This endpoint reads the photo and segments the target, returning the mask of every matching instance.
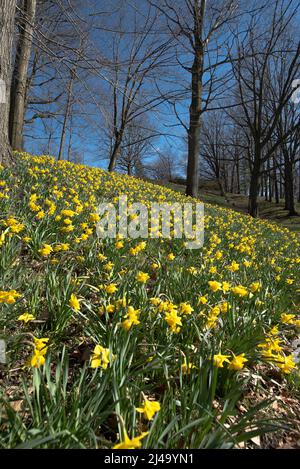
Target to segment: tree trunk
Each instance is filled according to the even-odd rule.
[[[259,181],[261,165],[261,160],[260,156],[259,149],[257,149],[252,170],[251,174],[250,183],[249,195],[248,208],[248,213],[254,218],[258,216],[258,206],[257,199],[259,192]]]
[[[221,168],[221,178],[224,184],[224,190],[225,192],[229,192],[229,183],[228,179],[229,179],[228,173],[226,169],[226,165],[223,164]]]
[[[268,179],[267,174],[265,177],[264,175],[265,190],[265,199],[267,202],[268,198]]]
[[[233,193],[234,193],[234,180],[235,168],[235,164],[234,162],[232,169],[231,177],[230,188],[230,192]]]
[[[279,195],[280,199],[283,199],[284,186],[283,182],[282,165],[282,158],[281,153],[280,151],[279,160],[279,190],[280,194]]]
[[[224,186],[223,181],[221,177],[217,177],[217,181],[220,189],[220,192],[221,196],[226,198],[226,192]]]
[[[254,218],[258,216],[258,207],[257,198],[259,186],[259,179],[256,174],[253,173],[251,176],[250,187],[249,194],[248,213]]]
[[[12,80],[10,102],[9,131],[10,142],[13,149],[21,151],[23,146],[23,131],[26,102],[27,88],[27,79],[29,62],[31,51],[33,32],[33,28],[36,11],[36,0],[24,0],[23,7],[20,20],[19,35]]]
[[[285,160],[285,209],[289,211],[289,216],[296,216],[297,214],[296,209],[295,211],[294,190],[293,165],[289,158],[289,157],[286,153],[284,154]]]
[[[188,131],[188,152],[187,175],[186,195],[193,197],[198,197],[199,162],[200,142],[201,114],[202,90],[202,81],[200,77],[201,70],[198,59],[195,56],[192,75],[192,98],[189,113],[190,119],[190,123]]]
[[[236,170],[237,186],[237,194],[240,194],[241,193],[240,180],[240,169],[239,158],[237,158],[236,165]]]
[[[283,149],[284,159],[284,201],[285,203],[284,208],[285,210],[289,210],[290,206],[290,192],[288,188],[289,173],[288,162],[288,156],[285,149]]]
[[[115,168],[117,160],[117,158],[119,154],[121,146],[121,141],[122,139],[120,134],[118,133],[117,137],[116,137],[114,145],[110,158],[108,169],[109,172],[113,172]]]
[[[203,90],[202,77],[203,79],[203,56],[204,52],[202,38],[202,34],[205,11],[205,0],[201,0],[200,5],[196,1],[194,5],[194,39],[195,43],[194,48],[194,59],[191,71],[192,78],[191,83],[192,96],[189,111],[188,145],[187,179],[186,195],[193,197],[198,197],[199,173],[200,132],[201,126],[202,94]]]
[[[270,166],[270,160],[268,157],[267,164],[267,172],[268,190],[268,196],[267,200],[270,202],[272,202],[273,192],[273,183],[271,175]]]
[[[73,133],[72,135],[73,124],[72,126],[73,122],[72,115],[70,117],[69,137],[68,147],[67,156],[67,161],[71,162],[72,150],[72,139]]]
[[[261,181],[260,196],[263,197],[264,195],[264,176],[263,178],[262,176]]]
[[[298,201],[300,204],[300,161],[299,163],[298,174],[299,180],[298,195]]]
[[[51,155],[51,145],[52,135],[52,131],[49,132],[49,133],[47,145],[47,154],[50,155]]]
[[[273,174],[274,184],[274,190],[275,200],[276,204],[279,204],[279,194],[278,181],[277,176],[276,163],[275,158],[273,158],[273,162],[274,170]]]
[[[271,203],[273,199],[273,183],[271,175],[271,173],[268,177],[269,184],[268,197],[268,201]]]
[[[70,74],[70,78],[68,86],[68,93],[66,106],[65,111],[64,119],[61,136],[60,146],[59,151],[58,160],[61,160],[63,157],[64,142],[65,142],[67,123],[69,118],[72,102],[73,83],[76,75],[75,70],[71,70]]]
[[[16,0],[1,0],[0,5],[0,84],[0,163],[8,163],[12,161],[12,154],[9,142],[9,93],[11,78],[11,59],[14,30],[14,24]]]

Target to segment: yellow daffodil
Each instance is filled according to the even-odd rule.
[[[106,286],[105,287],[105,291],[110,295],[114,294],[117,290],[117,285],[115,283],[111,283],[113,284],[110,284]]]
[[[142,413],[147,420],[152,420],[155,414],[159,411],[161,407],[159,402],[157,401],[151,401],[147,399],[145,399],[142,407],[140,407],[136,408],[137,412]]]
[[[231,356],[227,355],[224,355],[220,353],[219,354],[215,354],[213,357],[213,363],[215,367],[219,368],[223,368],[224,366],[224,362],[230,363],[229,358]]]
[[[69,301],[69,305],[74,311],[78,312],[80,309],[80,304],[78,299],[76,295],[72,293]]]
[[[149,432],[144,432],[140,435],[131,439],[129,438],[127,433],[124,428],[123,432],[124,436],[123,441],[122,441],[113,447],[113,449],[136,449],[141,448],[142,445],[141,440],[147,436]]]
[[[91,366],[92,368],[96,368],[100,367],[106,370],[110,362],[110,352],[108,348],[105,348],[100,345],[96,345],[93,352],[91,359]]]
[[[239,355],[234,355],[229,364],[228,368],[232,370],[241,370],[244,366],[244,364],[248,361],[246,357],[245,359],[245,353],[243,353]]]
[[[214,281],[210,281],[208,282],[210,289],[214,292],[216,292],[222,289],[222,284],[220,282]]]
[[[142,283],[146,283],[149,279],[150,278],[149,274],[141,271],[136,275],[136,281]]]
[[[46,257],[50,255],[53,251],[53,249],[51,245],[47,244],[43,244],[42,248],[37,251],[44,257]]]
[[[197,369],[196,365],[194,365],[194,364],[190,362],[187,364],[186,360],[181,366],[182,373],[185,375],[186,375],[190,374],[193,369]]]
[[[25,324],[36,319],[35,316],[27,312],[24,313],[18,317],[19,322],[20,321],[23,321]]]
[[[0,291],[0,303],[11,304],[15,303],[18,298],[22,296],[14,290],[9,290],[11,291]]]
[[[179,333],[180,331],[180,327],[182,326],[182,322],[180,317],[178,315],[176,310],[172,310],[171,312],[167,312],[165,315],[165,320],[168,324],[170,327],[172,332],[175,333]]]

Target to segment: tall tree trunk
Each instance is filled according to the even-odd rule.
[[[275,169],[274,174],[274,187],[275,203],[278,204],[279,204],[279,192],[277,176],[276,171]]]
[[[14,22],[15,16],[16,0],[1,0],[0,5],[0,85],[0,163],[8,163],[12,161],[12,154],[9,142],[9,93],[11,78],[11,59],[14,30]]]
[[[276,161],[274,157],[273,159],[273,164],[274,168],[273,172],[274,186],[274,190],[275,200],[276,204],[279,204],[279,193],[278,182],[276,166]]]
[[[217,181],[220,189],[220,193],[221,195],[222,196],[226,198],[226,193],[223,182],[222,177],[217,177]]]
[[[199,5],[198,1],[194,0],[194,42],[194,58],[191,70],[192,79],[191,84],[192,96],[189,111],[188,145],[187,179],[186,195],[193,197],[198,197],[199,173],[200,132],[201,126],[202,95],[203,89],[202,79],[203,77],[203,59],[204,49],[202,39],[202,33],[204,20],[206,0],[201,0]]]
[[[265,200],[268,201],[268,178],[267,173],[264,177],[265,189]]]
[[[109,172],[113,172],[115,168],[117,160],[121,147],[122,136],[121,133],[118,132],[116,138],[115,137],[115,142],[111,153],[110,158],[108,169]]]
[[[47,145],[47,154],[50,155],[51,155],[51,145],[52,135],[52,131],[49,132],[49,133]]]
[[[220,195],[225,198],[225,199],[229,204],[230,202],[226,194],[226,189],[224,186],[224,181],[221,172],[220,166],[218,165],[217,164],[216,171],[216,179],[219,186],[220,191]]]
[[[272,202],[273,200],[274,188],[274,184],[273,179],[271,174],[270,173],[269,180],[269,202]]]
[[[200,142],[201,114],[202,94],[202,79],[200,78],[202,67],[200,58],[195,55],[192,74],[192,97],[189,112],[189,118],[190,122],[188,132],[188,152],[187,175],[186,195],[193,197],[198,197],[199,162]]]
[[[230,192],[233,193],[234,193],[234,182],[235,168],[235,164],[234,162],[232,169],[231,177],[230,188]]]
[[[284,151],[285,165],[285,209],[289,211],[288,215],[293,216],[297,215],[297,213],[295,209],[294,190],[293,164],[292,164],[286,151]]]
[[[19,21],[19,36],[12,79],[10,103],[9,128],[9,132],[10,142],[13,149],[21,151],[23,146],[23,131],[26,102],[27,88],[27,80],[29,61],[31,52],[34,22],[36,11],[36,0],[23,0],[21,17]]]
[[[279,182],[280,188],[280,199],[283,199],[284,195],[284,186],[282,174],[282,169],[280,168]],[[281,165],[281,160],[280,163]]]
[[[69,117],[71,109],[72,103],[72,99],[73,85],[76,74],[74,69],[73,68],[70,72],[70,78],[68,86],[68,93],[66,106],[65,111],[64,119],[61,136],[60,146],[59,151],[58,160],[61,160],[63,157],[64,144],[66,135],[67,124]]]
[[[298,189],[298,201],[300,204],[300,163],[299,161],[298,176],[299,180]]]
[[[259,187],[259,178],[256,173],[252,173],[250,183],[249,198],[248,207],[248,211],[250,215],[254,218],[258,216],[258,206],[257,199]]]
[[[222,165],[222,176],[224,183],[224,188],[225,192],[229,192],[229,183],[228,179],[229,179],[228,173],[226,169],[226,166],[224,165]]]
[[[73,133],[72,135],[73,123],[72,115],[71,113],[70,119],[69,136],[68,148],[67,155],[67,161],[71,161],[72,149],[72,141]]]
[[[265,180],[263,176],[261,179],[261,181],[260,196],[263,197],[264,195],[264,182]]]
[[[289,175],[288,160],[288,156],[286,151],[284,147],[283,149],[284,159],[284,200],[285,202],[284,209],[289,211],[290,205],[290,192],[288,186]]]
[[[250,185],[249,193],[248,208],[248,213],[254,218],[258,216],[258,204],[257,200],[259,192],[259,182],[261,166],[260,149],[257,144],[255,155],[253,167],[251,172]]]
[[[236,165],[236,170],[237,186],[237,194],[240,194],[241,192],[240,174],[240,167],[239,158],[237,158]]]
[[[272,202],[273,196],[273,183],[271,171],[270,164],[270,159],[268,159],[267,162],[267,166],[268,176],[269,186],[268,201],[271,202]]]

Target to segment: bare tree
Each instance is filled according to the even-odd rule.
[[[286,69],[280,84],[276,89],[276,98],[271,85],[271,77],[278,61],[282,60],[282,55],[278,55],[278,51],[282,50],[286,44],[283,40],[286,34],[287,29],[294,19],[296,13],[299,9],[299,5],[294,6],[294,1],[277,0],[272,7],[254,14],[251,19],[246,40],[242,43],[237,39],[238,56],[239,60],[234,62],[233,67],[238,89],[238,99],[242,113],[236,123],[244,129],[249,138],[249,162],[251,174],[249,193],[249,214],[256,218],[258,214],[258,204],[257,199],[259,191],[259,184],[262,173],[268,165],[263,165],[270,159],[281,144],[295,129],[298,123],[286,130],[285,134],[277,139],[274,133],[284,108],[290,100],[293,93],[292,83],[298,75],[300,68],[300,41],[291,48],[285,49],[285,63]]]
[[[28,71],[33,35],[36,10],[36,0],[23,0],[18,8],[20,12],[18,16],[18,24],[19,34],[16,51],[14,67],[11,88],[10,105],[9,128],[10,139],[11,145],[14,150],[22,150],[23,142],[23,131],[26,103]]]
[[[224,118],[226,117],[219,112],[214,112],[209,114],[208,114],[203,126],[201,142],[201,155],[209,171],[217,181],[222,196],[226,198],[227,180],[227,173],[226,169],[229,165],[232,162],[227,150],[227,137]]]
[[[167,182],[172,181],[175,177],[177,172],[178,164],[177,158],[174,154],[169,151],[160,151],[157,155],[155,159],[150,163],[152,164],[147,165],[147,171],[150,177],[157,180],[161,181],[165,181]]]
[[[166,16],[170,30],[178,45],[183,51],[184,56],[189,58],[191,64],[182,63],[178,57],[178,62],[183,69],[190,74],[190,81],[189,92],[190,96],[189,115],[189,121],[186,125],[177,114],[175,102],[174,109],[182,124],[186,129],[188,140],[187,179],[186,194],[195,198],[198,194],[199,164],[201,119],[213,97],[217,96],[219,91],[220,79],[217,75],[217,68],[228,61],[228,57],[221,45],[225,43],[224,29],[228,22],[234,18],[237,4],[236,0],[221,0],[209,2],[205,0],[182,0],[178,1],[160,0],[148,0]],[[215,43],[210,48],[213,38]],[[219,43],[217,38],[219,33]],[[206,92],[204,96],[205,87]]]
[[[129,175],[141,175],[142,169],[146,163],[147,153],[150,148],[151,137],[153,133],[152,129],[144,126],[148,123],[145,119],[139,123],[133,121],[130,125],[127,126],[124,136],[122,145],[117,163],[117,168]]]
[[[280,141],[280,150],[283,156],[284,162],[284,177],[285,199],[285,209],[289,211],[289,216],[293,216],[297,215],[295,207],[295,190],[294,177],[296,165],[299,160],[300,140],[300,125],[296,125],[300,117],[296,109],[296,106],[292,104],[287,104],[280,117],[277,127],[278,138]],[[285,137],[289,129],[295,129],[290,134],[288,138]],[[275,161],[273,163],[276,169],[277,165]]]
[[[2,87],[0,91],[1,95],[0,104],[0,163],[7,162],[11,159],[11,148],[9,142],[9,131],[8,127],[9,115],[9,95],[8,91],[10,86],[11,74],[11,60],[14,31],[14,26],[16,2],[15,0],[2,0],[0,3],[0,76]]]
[[[11,94],[17,98],[12,100],[11,111],[11,129],[13,130],[14,119],[17,124],[15,133],[21,147],[23,125],[27,143],[39,139],[50,142],[59,140],[60,144],[55,144],[55,150],[61,159],[66,137],[70,115],[72,111],[74,80],[81,80],[81,70],[90,66],[86,55],[87,51],[83,49],[83,43],[88,34],[88,28],[87,21],[77,17],[74,9],[76,5],[80,8],[81,2],[77,0],[71,3],[67,0],[37,0],[35,20],[30,20],[24,9],[28,9],[33,0],[23,1],[23,11],[20,7],[20,18],[18,22],[20,26],[20,32],[15,63],[14,79]],[[28,37],[32,39],[32,50],[26,74],[25,75],[23,55],[27,55],[29,50]],[[19,71],[20,65],[22,69],[22,81],[26,83],[22,88],[21,93],[18,92]],[[82,91],[76,101],[85,100]],[[13,104],[14,100],[21,105],[17,108]],[[45,137],[41,136],[41,128]],[[17,111],[22,106],[22,112]],[[41,148],[45,144],[41,143]],[[18,52],[19,48],[22,53]]]
[[[156,84],[163,66],[168,62],[171,50],[172,39],[163,40],[161,36],[153,34],[160,15],[150,7],[143,13],[136,12],[133,21],[133,32],[127,38],[126,31],[122,26],[122,18],[113,38],[113,54],[111,66],[110,91],[112,95],[112,103],[108,103],[113,113],[107,112],[106,116],[110,133],[110,150],[108,171],[114,171],[119,156],[127,126],[144,114],[155,109],[166,100],[167,96],[159,91]]]
[[[76,72],[73,68],[70,72],[70,76],[67,89],[67,98],[64,115],[62,130],[59,149],[58,160],[62,159],[63,157],[64,144],[65,142],[67,126],[70,115],[72,103],[73,86],[75,77],[76,77]]]

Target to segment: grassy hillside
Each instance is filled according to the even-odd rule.
[[[300,330],[299,295],[300,244],[297,235],[284,228],[266,221],[256,220],[232,210],[205,204],[205,246],[199,250],[187,250],[183,240],[163,239],[121,239],[100,241],[96,235],[97,203],[108,199],[115,204],[118,194],[127,194],[130,201],[186,202],[187,198],[178,192],[132,178],[45,157],[32,157],[22,153],[14,168],[0,168],[0,335],[7,345],[6,364],[0,364],[1,382],[0,447],[120,448],[209,448],[294,446],[299,438],[299,352],[297,338]]]
[[[248,210],[248,197],[244,195],[240,194],[226,193],[226,198],[220,194],[220,191],[216,188],[216,184],[212,182],[207,181],[202,183],[199,192],[199,196],[205,203],[217,205],[221,207],[230,208],[241,213],[247,214]],[[279,204],[272,202],[266,201],[264,197],[258,197],[259,217],[262,219],[277,223],[295,232],[300,233],[300,216],[288,216],[288,211],[284,209],[284,201],[281,199]],[[178,184],[168,183],[167,187],[179,192],[184,193],[185,191],[185,186]],[[295,206],[298,213],[300,214],[300,203],[296,203]]]

